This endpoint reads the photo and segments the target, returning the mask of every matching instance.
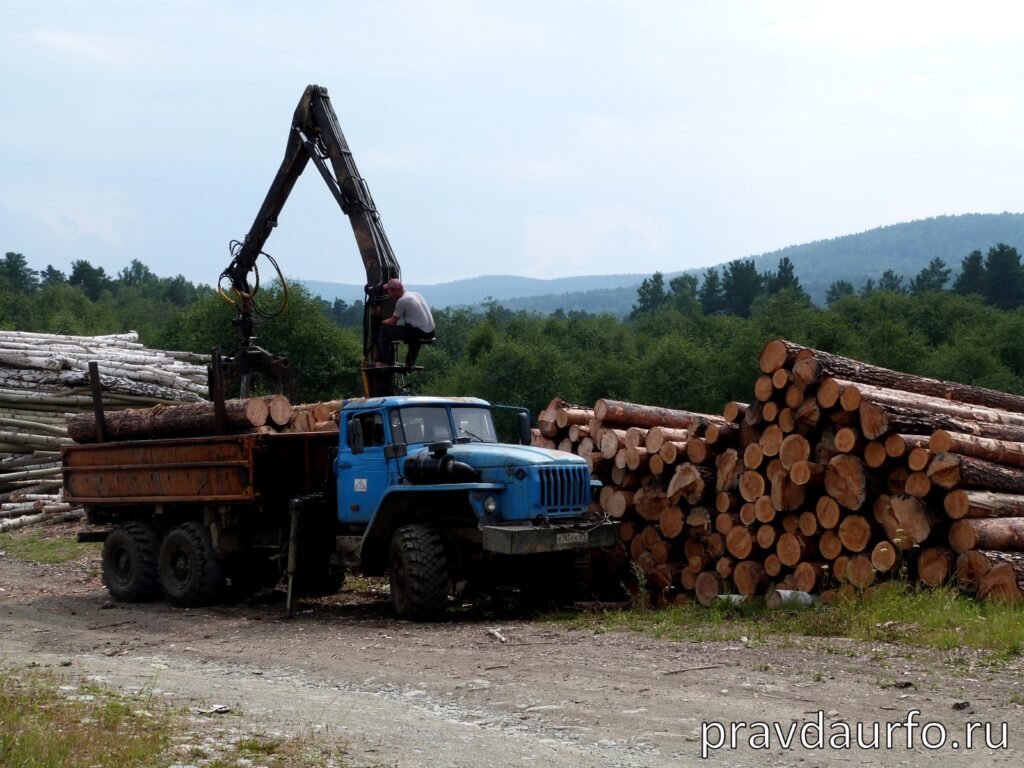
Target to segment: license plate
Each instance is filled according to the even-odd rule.
[[[586,544],[588,540],[588,534],[585,532],[573,532],[569,533],[562,533],[556,534],[556,545],[581,544]]]

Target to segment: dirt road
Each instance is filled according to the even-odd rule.
[[[343,741],[348,765],[414,767],[543,765],[547,768],[688,766],[936,765],[1024,764],[1024,708],[1019,704],[1024,667],[1018,660],[993,671],[980,654],[965,651],[942,653],[895,644],[867,644],[839,639],[781,639],[773,643],[669,641],[621,631],[580,630],[522,618],[466,617],[457,622],[418,625],[391,620],[385,598],[366,587],[347,587],[337,598],[301,604],[295,620],[285,620],[280,594],[215,609],[180,610],[163,604],[113,605],[99,581],[97,558],[56,566],[37,565],[0,554],[0,665],[15,666],[33,662],[129,691],[145,690],[191,706],[225,705],[264,730]],[[1001,723],[1007,723],[1006,748],[986,748],[983,726],[973,732],[974,749],[964,748],[968,722],[990,723],[989,744],[1002,745]],[[891,729],[894,749],[885,749],[887,722],[905,723],[912,712],[914,749],[906,749],[907,726]],[[870,744],[875,723],[880,724],[880,749],[857,748],[857,723]],[[939,734],[938,723],[946,730],[946,746],[931,752],[920,741],[938,742]],[[746,722],[736,730],[736,750],[729,745],[729,723]],[[792,749],[780,745],[795,723]],[[848,725],[852,748],[840,748]],[[774,730],[766,743],[759,722]],[[811,749],[799,748],[801,728]]]

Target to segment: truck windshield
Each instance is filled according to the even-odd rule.
[[[447,410],[442,407],[408,407],[390,411],[390,418],[393,440],[397,443],[415,444],[441,441],[453,439]]]
[[[475,407],[453,407],[452,412],[457,431],[456,438],[468,438],[490,443],[497,442],[497,439],[490,410],[485,408]]]

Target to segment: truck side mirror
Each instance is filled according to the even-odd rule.
[[[361,454],[364,450],[364,440],[361,421],[354,418],[349,420],[348,425],[348,441],[352,454]]]
[[[529,412],[524,411],[517,412],[517,420],[519,432],[519,441],[521,445],[528,445],[532,444],[532,437]]]

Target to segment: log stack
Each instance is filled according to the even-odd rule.
[[[8,331],[0,331],[0,531],[46,521],[80,517],[82,509],[72,509],[61,501],[60,447],[70,442],[67,431],[67,415],[92,410],[89,362],[97,362],[105,409],[112,414],[121,409],[147,405],[200,402],[206,394],[206,356],[149,349],[140,344],[136,333],[90,337]]]
[[[825,531],[819,537],[819,562],[830,567],[830,584],[863,589],[897,572],[926,586],[938,586],[956,579],[961,589],[982,598],[995,597],[1017,601],[1024,596],[1024,439],[1024,396],[898,372],[776,339],[767,344],[760,355],[761,387],[766,376],[776,383],[785,381],[787,405],[801,399],[797,408],[817,409],[815,461],[825,467],[823,492],[814,503],[826,510],[825,523],[834,521],[839,547]],[[850,530],[862,531],[851,547]],[[774,392],[766,403],[779,399]]]
[[[728,403],[721,417],[604,400],[585,410],[556,399],[545,409],[550,425],[539,424],[537,443],[582,454],[604,485],[599,504],[608,515],[622,520],[621,532],[631,560],[661,601],[673,601],[689,591],[708,604],[726,590],[754,596],[776,589],[816,593],[829,602],[897,577],[934,587],[956,580],[962,591],[983,598],[1021,600],[1024,595],[1024,397],[984,388],[909,375],[776,339],[764,346],[750,404]]]
[[[607,399],[598,400],[592,408],[571,405],[556,397],[542,412],[534,438],[534,445],[565,450],[584,456],[594,477],[604,482],[597,501],[606,515],[620,521],[621,547],[611,555],[616,562],[630,560],[652,600],[662,604],[680,601],[697,587],[697,576],[723,559],[727,531],[716,529],[716,460],[723,454],[734,454],[739,428],[722,416],[656,407]]]

